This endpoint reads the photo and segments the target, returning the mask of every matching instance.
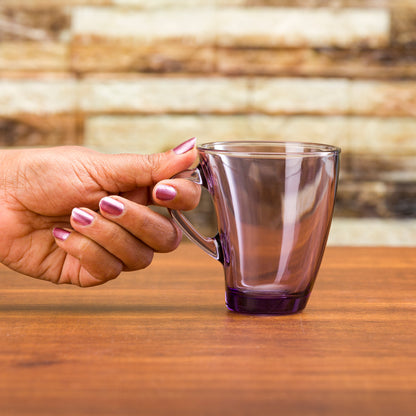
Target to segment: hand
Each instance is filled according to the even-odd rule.
[[[191,209],[198,204],[200,193],[199,186],[185,180],[166,180],[192,165],[196,159],[195,139],[191,139],[173,150],[161,154],[147,155],[124,154],[120,155],[107,155],[79,147],[59,147],[47,149],[15,150],[0,151],[0,261],[18,272],[56,283],[68,283],[84,286],[98,285],[116,277],[123,271],[142,269],[151,263],[154,252],[168,252],[176,248],[181,239],[181,233],[171,220],[151,210],[147,205],[154,204],[177,209]]]

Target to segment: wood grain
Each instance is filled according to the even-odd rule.
[[[416,359],[415,355],[416,303],[416,248],[328,248],[309,304],[303,313],[284,317],[239,315],[225,310],[222,267],[190,243],[184,243],[175,253],[157,256],[152,266],[144,271],[128,274],[102,287],[87,289],[55,286],[18,275],[4,268],[0,268],[0,414],[5,415],[212,415],[393,415],[414,415],[416,410]]]

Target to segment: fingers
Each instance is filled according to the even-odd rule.
[[[111,227],[111,224],[104,224],[104,221],[110,222],[116,225],[148,247],[157,252],[168,252],[173,250],[177,247],[181,240],[182,234],[171,220],[153,211],[148,207],[133,202],[118,196],[104,197],[100,202],[100,212],[103,218],[97,219],[103,226]]]
[[[148,246],[128,231],[112,221],[107,220],[97,213],[87,209],[79,209],[77,208],[73,210],[71,218],[71,226],[79,233],[96,244],[116,258],[123,264],[125,270],[138,270],[147,267],[152,261],[154,249]]]
[[[160,182],[154,187],[152,196],[155,203],[158,205],[173,209],[190,210],[195,209],[199,202],[201,194],[201,186],[186,179],[171,179],[169,180],[164,180]]]
[[[87,270],[97,281],[102,282],[115,278],[124,270],[138,270],[147,267],[152,261],[154,252],[166,252],[174,250],[181,240],[181,233],[171,220],[153,211],[147,207],[118,196],[106,197],[101,200],[99,213],[85,208],[72,210],[71,221],[72,230],[55,229],[54,234],[57,244],[70,255],[78,260],[81,266]]]
[[[95,242],[72,230],[60,228],[54,228],[53,233],[57,245],[64,249],[70,256],[70,261],[76,259],[80,267],[76,267],[75,263],[71,265],[70,271],[64,264],[61,275],[60,280],[83,286],[93,286],[104,283],[117,277],[123,269],[123,265],[121,261],[112,255]]]
[[[118,194],[122,192],[128,192],[137,188],[151,186],[163,179],[169,178],[182,171],[188,168],[197,160],[196,139],[193,138],[186,141],[172,150],[162,153],[147,155],[128,154],[108,155],[102,154],[99,158],[91,159],[91,166],[90,173],[95,180],[109,193]]]

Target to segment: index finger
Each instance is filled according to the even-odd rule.
[[[184,179],[167,179],[169,180],[164,180],[157,183],[153,190],[152,195],[154,203],[167,208],[181,210],[191,210],[197,207],[200,200],[201,192],[201,186],[191,181]]]

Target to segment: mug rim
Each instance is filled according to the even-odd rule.
[[[204,143],[197,146],[198,150],[210,153],[218,154],[239,155],[261,156],[264,155],[269,156],[273,155],[280,156],[323,156],[333,154],[338,154],[341,152],[341,148],[333,145],[322,143],[295,141],[254,140],[233,140],[216,141]],[[284,146],[286,150],[276,151],[254,150],[259,146],[268,146],[273,147]],[[253,147],[253,150],[238,150],[232,148],[234,147],[238,147],[241,146]],[[221,146],[227,148],[218,148]]]

